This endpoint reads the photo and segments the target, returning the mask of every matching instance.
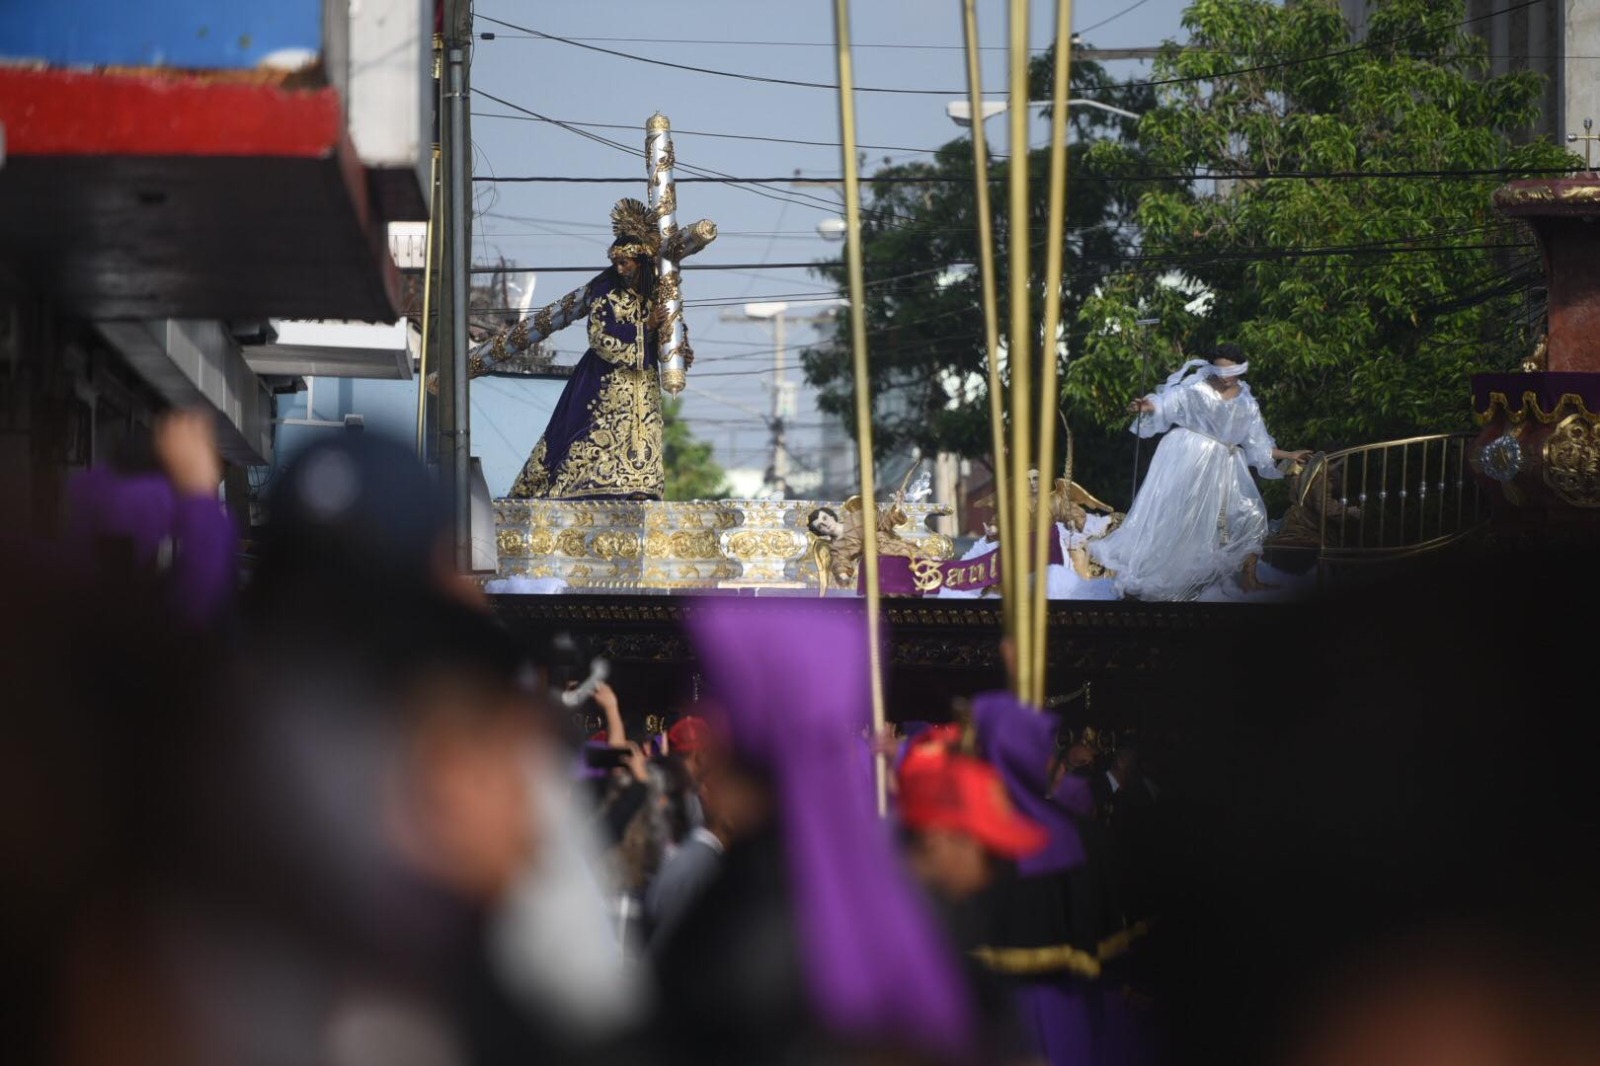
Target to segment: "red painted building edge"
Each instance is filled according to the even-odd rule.
[[[335,154],[345,137],[343,104],[335,88],[287,89],[277,85],[219,81],[153,72],[149,74],[101,74],[45,68],[0,68],[0,121],[5,127],[7,154],[21,156],[125,155],[132,156],[266,156],[320,158]]]

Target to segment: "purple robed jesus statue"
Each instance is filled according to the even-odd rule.
[[[614,240],[607,254],[613,263],[585,286],[533,315],[533,331],[544,337],[581,317],[587,317],[589,345],[561,394],[545,431],[510,490],[513,497],[563,499],[661,499],[664,487],[663,453],[656,258],[661,246],[654,213],[638,200],[623,199],[612,211]],[[517,343],[516,328],[528,333],[525,321],[513,329],[512,345]]]
[[[623,257],[588,283],[578,301],[589,318],[589,346],[562,392],[545,431],[513,485],[509,495],[521,498],[585,499],[661,499],[664,485],[661,396],[658,362],[658,330],[654,327],[653,266],[647,259]]]

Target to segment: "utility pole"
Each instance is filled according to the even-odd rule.
[[[444,0],[444,76],[441,80],[440,120],[443,173],[443,253],[440,290],[439,401],[440,448],[438,457],[440,482],[452,511],[457,569],[471,569],[470,478],[470,410],[467,380],[468,326],[470,319],[470,225],[471,183],[467,97],[470,90],[469,60],[472,35],[471,0]]]
[[[774,371],[771,414],[768,422],[771,433],[771,457],[768,481],[786,498],[789,494],[789,452],[787,446],[787,419],[793,412],[793,393],[786,379],[786,321],[817,322],[832,320],[838,313],[834,305],[810,315],[788,315],[789,303],[745,303],[741,313],[724,312],[721,317],[725,321],[759,320],[772,322],[774,342]]]
[[[788,478],[788,460],[785,419],[788,408],[786,401],[785,356],[785,316],[781,313],[773,317],[774,341],[774,375],[772,405],[772,457],[771,464],[773,484],[786,499],[790,493]]]

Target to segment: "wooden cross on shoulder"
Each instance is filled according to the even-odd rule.
[[[1594,143],[1600,140],[1600,136],[1593,133],[1594,122],[1592,118],[1585,118],[1583,122],[1584,134],[1568,133],[1567,138],[1567,143],[1573,143],[1580,140],[1584,142],[1585,168],[1593,173],[1595,169],[1590,157],[1591,149]]]

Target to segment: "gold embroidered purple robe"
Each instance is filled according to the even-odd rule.
[[[589,321],[589,346],[563,390],[544,433],[511,488],[511,497],[563,499],[661,499],[664,485],[661,396],[656,331],[646,326],[655,302],[625,284],[614,267],[594,277],[580,297]]]

